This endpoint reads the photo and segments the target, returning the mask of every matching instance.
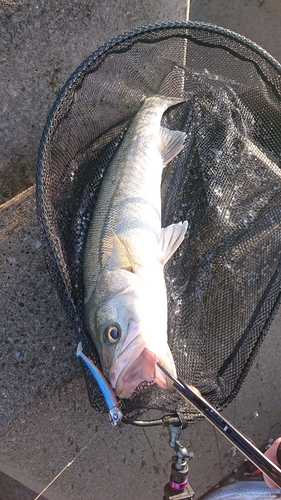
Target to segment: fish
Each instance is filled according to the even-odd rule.
[[[110,420],[113,425],[117,425],[121,421],[123,416],[121,411],[118,407],[117,399],[108,382],[102,373],[92,360],[86,356],[83,352],[82,347],[82,342],[79,342],[77,347],[76,356],[82,359],[85,364],[89,370],[100,389],[102,393],[107,407],[109,411],[109,416]]]
[[[274,490],[270,490],[268,486],[262,481],[237,481],[221,488],[215,490],[205,496],[202,497],[202,500],[268,500],[281,499],[281,491],[279,488]]]
[[[162,115],[170,107],[180,104],[184,100],[155,95],[145,99],[130,124],[104,175],[97,201],[90,223],[85,245],[83,265],[84,297],[84,309],[86,326],[98,352],[103,371],[119,398],[129,398],[141,382],[151,382],[166,390],[173,390],[172,384],[157,365],[157,361],[176,377],[176,368],[167,338],[167,297],[164,276],[164,266],[180,245],[184,239],[188,224],[187,220],[174,223],[162,229],[161,222],[161,181],[163,168],[184,149],[186,133],[161,126]]]

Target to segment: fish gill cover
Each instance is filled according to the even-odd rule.
[[[184,220],[188,220],[188,230],[184,241],[164,268],[168,302],[168,342],[180,377],[198,388],[207,399],[218,408],[226,406],[239,390],[274,316],[280,302],[281,178],[280,164],[281,152],[281,67],[273,58],[255,44],[240,36],[215,26],[192,22],[174,22],[140,28],[108,42],[85,60],[65,84],[52,108],[42,136],[37,171],[37,203],[47,265],[67,312],[74,322],[78,341],[82,341],[84,352],[101,368],[97,352],[86,328],[84,317],[83,256],[87,232],[104,174],[132,119],[140,108],[144,98],[156,94],[184,99],[185,103],[167,110],[162,120],[162,126],[187,133],[185,148],[162,173],[162,227]],[[195,419],[195,411],[176,394],[169,394],[153,384],[143,383],[130,398],[121,400],[122,412],[127,422],[131,422],[144,411],[154,408],[167,412],[178,412],[184,425]],[[107,411],[98,387],[85,369],[85,375],[90,403],[98,411]]]

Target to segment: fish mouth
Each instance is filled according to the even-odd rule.
[[[158,366],[157,361],[176,377],[176,374],[173,360],[168,346],[166,351],[157,355],[147,346],[140,332],[136,337],[121,353],[110,369],[110,380],[111,384],[115,389],[116,394],[121,398],[129,398],[141,382],[155,382],[160,388],[171,391],[175,390],[172,383]]]

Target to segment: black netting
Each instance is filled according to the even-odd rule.
[[[73,319],[79,340],[83,342],[84,351],[100,366],[96,351],[84,325],[82,267],[85,238],[104,172],[130,121],[138,110],[144,97],[156,94],[186,98],[186,103],[165,113],[163,121],[169,128],[185,131],[187,135],[186,147],[164,171],[162,185],[163,227],[186,218],[189,223],[187,238],[165,267],[169,316],[168,325],[169,343],[179,376],[198,387],[216,407],[224,407],[237,392],[268,328],[278,306],[280,293],[281,213],[280,205],[281,111],[281,66],[264,51],[244,38],[214,26],[191,23],[171,23],[142,28],[117,38],[94,53],[75,72],[59,94],[48,119],[42,138],[39,157],[37,185],[38,209],[48,267],[69,315]],[[122,411],[129,422],[144,410],[155,408],[180,413],[186,423],[191,418],[193,410],[175,395],[170,395],[153,385],[142,384],[130,399],[122,401]],[[85,371],[90,403],[99,411],[105,411],[103,400],[96,385]]]

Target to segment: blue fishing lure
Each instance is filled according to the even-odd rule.
[[[79,342],[76,353],[76,356],[81,358],[91,373],[99,387],[102,393],[107,407],[109,411],[109,417],[112,424],[115,425],[122,419],[122,412],[119,410],[116,396],[112,388],[109,383],[105,377],[92,360],[85,355],[82,350],[82,344],[83,343]]]

